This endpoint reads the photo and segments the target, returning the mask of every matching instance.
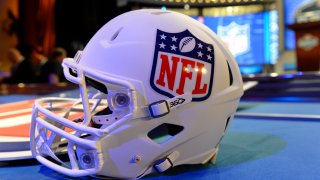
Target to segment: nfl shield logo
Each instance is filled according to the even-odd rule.
[[[219,36],[232,53],[235,57],[236,56],[246,53],[250,50],[250,24],[240,25],[234,22],[233,22],[226,26],[218,26],[217,31],[218,36]]]
[[[201,41],[187,30],[177,33],[171,33],[157,30],[155,48],[152,70],[150,81],[152,88],[159,93],[171,98],[185,93],[192,93],[192,101],[201,101],[205,100],[210,96],[212,87],[214,64],[214,49],[213,45]]]

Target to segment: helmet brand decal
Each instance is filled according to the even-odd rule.
[[[171,108],[178,105],[182,104],[186,101],[185,100],[184,98],[178,98],[172,102],[170,102],[170,108]]]
[[[212,87],[214,64],[214,49],[213,45],[201,41],[187,30],[179,33],[170,33],[159,30],[157,32],[152,70],[150,81],[152,88],[159,93],[169,97],[172,97],[183,94],[187,92],[192,93],[192,101],[202,101],[208,98],[210,95]]]

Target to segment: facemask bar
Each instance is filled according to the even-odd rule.
[[[135,91],[135,86],[134,86],[127,81],[122,78],[118,77],[116,77],[113,75],[107,75],[107,74],[103,77],[100,75],[102,74],[88,68],[87,67],[85,73],[83,69],[80,65],[74,63],[73,59],[71,58],[65,58],[62,65],[64,70],[64,73],[67,79],[72,82],[79,85],[80,89],[80,91],[83,102],[87,103],[88,102],[86,97],[88,97],[85,79],[85,76],[94,79],[98,79],[104,82],[106,82],[123,87],[123,89],[128,89],[134,91]],[[138,105],[136,101],[134,99],[133,101],[133,106],[137,106]],[[74,73],[72,75],[70,71]],[[73,76],[75,75],[75,72],[77,76]]]
[[[79,135],[74,135],[67,132],[59,128],[45,119],[39,116],[40,113],[45,115],[46,118],[50,119],[54,119],[56,123],[58,123],[66,127],[72,127],[73,130],[82,134],[84,133],[89,134],[97,138],[101,136],[104,132],[102,130],[84,126],[68,120],[63,117],[58,116],[49,110],[43,107],[43,104],[53,103],[53,100],[52,98],[47,98],[36,101],[33,110],[30,135],[31,150],[33,155],[38,161],[47,166],[59,172],[66,174],[70,176],[82,176],[94,174],[100,170],[101,166],[99,162],[102,158],[96,158],[97,162],[95,167],[88,169],[79,169],[78,164],[78,160],[76,159],[74,147],[74,142],[76,142],[77,147],[83,147],[87,149],[90,149],[96,152],[96,154],[100,154],[99,149],[96,144],[97,141],[80,138]],[[69,141],[67,147],[69,158],[71,165],[71,169],[56,164],[42,156],[43,150],[47,153],[44,154],[51,156],[55,160],[59,161],[55,155],[55,154],[50,148],[51,144],[47,142],[42,142],[38,140],[47,141],[46,137],[41,136],[43,133],[42,129],[50,130],[51,134],[48,139],[52,139],[53,136],[57,136],[62,137]],[[65,102],[75,102],[78,100],[70,99],[66,99],[58,98],[54,100],[54,101],[58,103]],[[69,110],[65,113],[67,114]]]
[[[109,89],[107,94],[102,93],[98,93],[92,98],[97,100],[100,101],[103,99],[107,99],[108,105],[108,110],[112,112],[111,114],[105,114],[97,113],[92,116],[92,120],[95,124],[99,124],[104,125],[104,127],[114,124],[115,122],[125,120],[131,118],[129,117],[133,117],[132,114],[133,109],[132,104],[133,99],[131,90],[125,89],[121,89],[114,91]]]
[[[92,78],[96,81],[106,82],[123,88],[119,90],[124,92],[122,93],[127,96],[130,96],[130,105],[128,106],[129,110],[127,111],[132,112],[133,112],[136,106],[137,108],[138,106],[137,98],[133,98],[135,95],[135,90],[134,86],[121,78],[110,76],[112,75],[106,75],[102,77],[101,74],[87,68],[85,72],[83,72],[83,68],[80,65],[74,64],[73,60],[69,58],[70,59],[65,59],[63,63],[64,71],[66,78],[72,82],[79,85],[82,100],[85,109],[89,109],[88,106],[88,101],[87,86],[86,79],[90,81]],[[118,92],[115,92],[111,90],[104,90],[99,93],[101,94],[94,98],[97,99],[102,99],[100,98],[110,99],[109,96],[113,96]],[[88,115],[84,118],[87,118],[87,121],[90,121],[92,117],[94,117],[88,110],[84,112]],[[116,105],[114,101],[109,101],[108,99],[108,106],[115,107],[114,105]],[[71,74],[70,71],[73,72],[75,71],[77,76],[73,76],[76,74]],[[109,91],[107,95],[105,91]],[[87,122],[86,121],[85,125],[89,123]],[[104,87],[104,89],[105,89],[109,87]],[[112,109],[113,112],[116,109]]]
[[[71,121],[63,117],[58,117],[48,109],[40,105],[44,103],[50,103],[55,100],[62,101],[65,99],[54,98],[54,99],[47,98],[36,101],[33,112],[30,136],[31,134],[31,148],[33,156],[40,162],[49,167],[59,172],[72,176],[78,176],[93,175],[100,171],[102,164],[102,153],[97,140],[102,136],[115,129],[129,119],[145,118],[149,119],[161,117],[167,114],[173,109],[191,102],[192,98],[191,94],[189,93],[173,97],[174,98],[159,101],[151,104],[147,104],[143,87],[138,81],[132,80],[126,80],[122,77],[100,73],[89,68],[84,68],[80,65],[76,63],[80,62],[71,58],[66,58],[63,62],[63,66],[65,77],[70,81],[79,85],[81,97],[81,101],[77,100],[77,101],[82,102],[84,115],[83,120],[80,124]],[[37,142],[36,140],[39,135],[37,131],[37,125],[48,129],[52,132],[68,140],[67,150],[71,165],[71,169],[59,165],[45,158],[42,154],[37,151]],[[101,99],[105,99],[108,95],[108,102],[113,109],[114,112],[120,112],[120,119],[116,122],[111,124],[104,128],[95,128],[89,127],[91,120],[96,121],[99,116],[93,116],[92,112],[101,101]],[[96,99],[96,102],[90,110],[88,91],[86,83],[86,77],[88,77],[101,82],[106,82],[124,88],[117,91],[111,91],[106,94],[101,92],[94,95],[91,99]],[[79,169],[78,164],[83,165],[76,159],[75,147],[77,147],[77,153],[80,145],[81,147],[97,153],[97,159],[98,159],[94,168],[89,167],[84,169]],[[46,115],[50,119],[75,130],[74,135],[67,132],[39,117],[39,113]],[[85,133],[94,137],[93,139],[85,139],[80,136]],[[139,88],[139,93],[138,95],[135,88]],[[126,103],[126,99],[130,99],[130,103]],[[124,107],[125,113],[121,112]],[[49,155],[53,153],[48,152]],[[107,115],[101,118],[105,118]]]
[[[59,172],[72,176],[82,176],[96,174],[101,168],[101,164],[102,155],[95,141],[104,134],[108,134],[109,128],[100,129],[88,127],[92,117],[92,112],[101,101],[102,96],[105,95],[104,93],[96,94],[94,98],[96,102],[90,110],[89,101],[85,77],[90,77],[94,79],[99,79],[104,82],[109,82],[122,87],[128,87],[125,89],[133,89],[129,92],[134,92],[133,86],[126,81],[110,76],[103,78],[99,74],[89,70],[84,71],[82,67],[74,62],[72,58],[64,59],[63,65],[64,69],[64,73],[67,79],[72,82],[79,85],[81,97],[81,101],[77,100],[77,101],[82,102],[84,115],[83,120],[80,124],[71,121],[63,117],[60,117],[53,113],[48,109],[42,106],[43,104],[48,103],[68,101],[76,101],[73,99],[46,98],[36,101],[34,106],[31,126],[30,130],[31,140],[31,148],[33,156],[40,162],[49,167]],[[61,166],[45,158],[44,155],[48,155],[57,161],[61,162],[52,151],[48,148],[47,153],[40,152],[38,145],[41,137],[40,133],[42,128],[49,129],[52,133],[64,138],[68,141],[67,147],[69,160],[71,165],[71,169],[66,167]],[[117,107],[121,106],[129,108],[127,111],[132,112],[137,104],[137,98],[132,98],[127,91],[123,90],[119,92],[109,92],[112,97],[117,97],[121,100],[116,101],[117,98],[110,98],[109,103],[113,105],[115,111],[117,111]],[[84,149],[88,149],[97,153],[90,153],[93,154],[97,154],[98,157],[93,159],[99,159],[94,168],[89,167],[85,169],[79,169],[78,164],[83,165],[76,159],[75,147],[80,147]],[[39,116],[39,114],[43,114],[50,119],[64,126],[73,128],[76,133],[70,134],[48,122]],[[84,133],[95,137],[93,140],[84,139],[79,136]],[[133,116],[129,113],[123,117],[123,120],[129,119]],[[130,105],[122,101],[130,96],[130,104]],[[46,140],[42,144],[51,146],[51,144]],[[115,123],[114,128],[115,126],[120,123]],[[70,112],[66,112],[67,115]]]

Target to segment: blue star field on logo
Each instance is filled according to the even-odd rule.
[[[172,33],[164,32],[160,30],[157,30],[156,44],[156,51],[160,51],[164,52],[171,53],[188,57],[204,61],[209,63],[213,63],[214,59],[214,48],[212,44],[209,44],[202,41],[197,38],[193,35],[187,30],[184,31],[179,33]],[[180,46],[182,42],[182,48],[185,48],[188,43],[194,43],[194,46],[190,45],[192,46],[188,49],[191,50],[186,52],[181,51]],[[187,39],[183,42],[180,41]]]

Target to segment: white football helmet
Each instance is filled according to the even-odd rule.
[[[154,172],[163,172],[172,167],[184,164],[197,164],[215,160],[219,143],[224,135],[227,128],[232,120],[240,99],[243,93],[242,80],[236,61],[214,32],[199,22],[185,15],[175,12],[151,9],[132,11],[121,15],[113,19],[100,29],[88,43],[83,51],[79,51],[74,58],[65,58],[63,64],[65,77],[70,81],[80,86],[80,99],[52,98],[37,99],[34,106],[31,127],[31,148],[33,156],[41,163],[61,173],[74,177],[87,175],[120,178],[139,178]],[[67,153],[67,160],[62,160],[60,154]]]

